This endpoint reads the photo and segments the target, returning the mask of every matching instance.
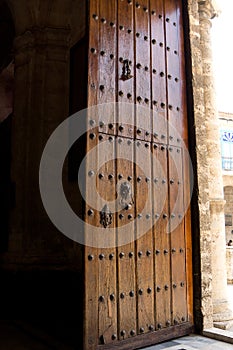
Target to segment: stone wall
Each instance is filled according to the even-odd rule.
[[[227,247],[226,249],[226,253],[227,269],[227,280],[229,284],[233,284],[233,246],[231,247]]]
[[[226,239],[226,243],[230,242],[229,241],[229,240],[233,240],[233,186],[227,186],[225,187],[224,188],[224,197],[226,201],[225,210],[225,227]],[[232,179],[232,185],[233,183],[233,177]]]

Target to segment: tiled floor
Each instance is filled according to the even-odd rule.
[[[172,341],[166,342],[162,344],[146,348],[143,350],[166,350],[164,349],[173,350],[194,350],[198,349],[205,350],[233,350],[233,345],[223,342],[208,338],[196,335],[192,335],[184,337]]]

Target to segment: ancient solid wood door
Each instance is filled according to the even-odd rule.
[[[85,284],[84,321],[84,349],[135,349],[189,333],[192,328],[192,291],[191,236],[189,203],[190,197],[190,168],[187,149],[188,144],[185,67],[182,0],[89,0],[88,94],[88,130],[87,137],[85,230],[86,242],[84,257]]]

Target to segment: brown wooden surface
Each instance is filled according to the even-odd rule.
[[[123,350],[130,350],[134,349],[134,350],[138,349],[155,344],[159,344],[159,343],[180,337],[192,333],[194,329],[191,323],[185,323],[178,326],[175,326],[171,328],[167,328],[163,329],[158,332],[153,332],[149,334],[143,334],[134,338],[126,339],[126,340],[109,345],[99,346],[96,348],[99,350],[103,349],[104,350],[118,349]]]
[[[192,312],[192,281],[190,211],[185,214],[186,202],[190,199],[188,158],[184,148],[188,141],[185,82],[184,45],[182,23],[182,1],[162,0],[128,0],[90,0],[89,19],[89,35],[88,106],[116,101],[130,103],[126,109],[120,105],[109,112],[107,109],[96,115],[88,115],[88,122],[94,119],[93,129],[87,134],[87,152],[93,150],[86,163],[87,175],[86,187],[87,203],[85,211],[86,222],[101,228],[100,211],[104,204],[116,201],[111,208],[113,215],[112,223],[103,231],[106,238],[105,243],[113,247],[107,248],[95,248],[86,246],[84,259],[85,277],[84,350],[103,349],[136,349],[191,332]],[[129,205],[122,204],[121,186],[125,183],[130,187],[131,197]],[[89,204],[94,199],[93,182],[100,196],[96,201],[96,209]],[[126,78],[123,74],[127,60],[130,73]],[[124,234],[128,239],[127,244],[123,243]],[[92,230],[91,226],[86,228],[86,234]],[[94,176],[89,176],[90,169],[94,171]],[[116,228],[113,235],[110,228]],[[91,209],[94,215],[88,215]],[[93,245],[97,243],[93,236]],[[116,161],[109,158],[116,156]],[[126,226],[132,221],[132,226]]]
[[[98,294],[93,295],[93,291],[98,292],[98,281],[99,268],[97,256],[98,256],[98,249],[85,245],[84,250],[84,318],[83,349],[94,350],[98,342],[97,338],[99,333],[98,324]],[[99,10],[99,1],[89,1],[89,38],[88,61],[88,107],[97,104],[97,88],[99,65],[96,57],[99,47],[99,23],[94,19],[92,14],[98,14]],[[96,171],[94,154],[92,152],[92,157],[89,157],[86,166],[86,172],[92,171]],[[97,145],[97,137],[93,140],[90,139],[91,130],[87,135],[87,142],[86,151],[88,152]],[[86,194],[88,199],[94,196],[93,192],[88,192],[89,185],[88,180],[92,180],[91,176],[87,176],[86,186],[87,190]],[[89,222],[91,224],[98,225],[97,217],[95,214]],[[85,209],[85,220],[86,222],[88,217],[87,213],[89,209],[88,204]],[[85,230],[87,234],[91,228],[86,226]],[[95,260],[89,260],[92,255]],[[89,117],[87,122],[89,124]],[[92,130],[95,131],[96,127]]]

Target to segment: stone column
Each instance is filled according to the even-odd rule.
[[[203,78],[202,85],[203,83],[206,129],[206,139],[208,159],[209,175],[208,174],[209,190],[210,216],[210,232],[212,240],[212,289],[213,311],[213,319],[215,327],[226,328],[230,327],[233,316],[229,308],[227,297],[226,251],[225,238],[224,203],[223,187],[221,167],[221,161],[220,142],[218,118],[218,112],[216,102],[212,61],[211,36],[210,32],[211,28],[211,20],[216,14],[214,7],[211,0],[205,1],[199,1],[200,38],[202,57]]]
[[[49,263],[56,258],[62,264],[62,253],[64,255],[65,246],[70,243],[64,242],[65,238],[49,221],[42,204],[39,191],[39,165],[44,147],[50,135],[63,120],[68,117],[69,103],[69,30],[64,28],[37,28],[27,30],[16,38],[14,43],[15,55],[15,81],[14,112],[12,138],[13,142],[12,153],[12,179],[16,185],[16,206],[12,213],[11,224],[11,232],[9,244],[9,254],[14,255],[15,263],[32,263],[36,262]]]

